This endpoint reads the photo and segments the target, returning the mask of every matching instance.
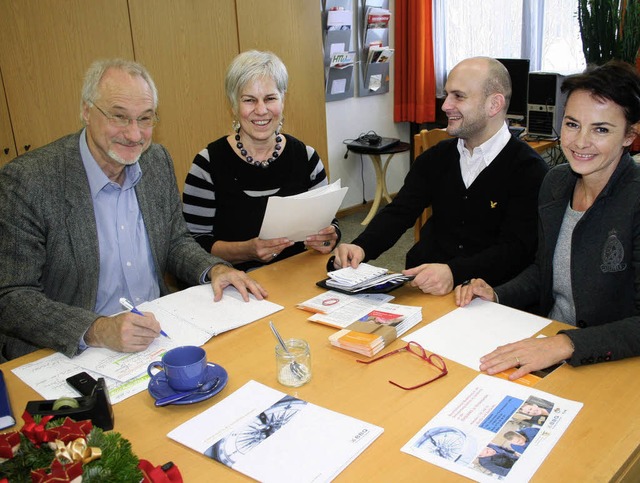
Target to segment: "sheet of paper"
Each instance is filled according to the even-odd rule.
[[[87,372],[96,380],[103,376],[96,372],[84,369],[73,362],[74,360],[67,357],[60,353],[55,353],[36,361],[23,365],[12,370],[15,375],[37,392],[46,400],[53,400],[63,397],[77,397],[82,396],[66,383],[66,378],[83,371]],[[105,377],[107,387],[111,403],[115,404],[129,397],[147,389],[149,378],[146,374],[125,382],[121,382],[111,378]]]
[[[483,482],[518,482],[529,481],[582,407],[582,403],[568,400],[524,386],[480,374],[430,421],[403,447],[402,451],[476,481]]]
[[[330,54],[332,57],[335,53],[344,52],[345,50],[345,43],[332,43],[330,46]]]
[[[265,214],[259,236],[262,239],[269,239],[285,237],[293,241],[302,241],[309,235],[318,233],[322,229],[328,227],[335,216],[348,188],[340,188],[340,179],[325,187],[288,197],[269,196]]]
[[[394,299],[394,296],[387,294],[358,294],[350,295],[339,292],[330,290],[298,304],[296,307],[310,312],[327,314],[341,309],[354,302],[358,301],[375,306],[389,302]]]
[[[213,291],[210,284],[204,284],[171,294],[141,305],[146,310],[153,312],[157,308],[163,312],[172,314],[176,319],[180,319],[193,327],[213,336],[250,323],[284,309],[279,305],[267,300],[258,301],[250,294],[250,302],[245,302],[238,291],[232,286],[225,288],[223,298],[218,302],[213,301]],[[166,326],[162,324],[162,320],[158,318],[164,330],[173,339],[174,328],[170,324]],[[201,337],[194,330],[189,336]],[[180,325],[179,331],[188,330],[186,326]]]
[[[341,94],[345,92],[346,90],[346,79],[335,79],[332,83],[330,93],[333,95]]]
[[[426,349],[475,370],[479,370],[479,359],[499,346],[533,336],[549,324],[551,320],[540,317],[502,305],[475,298],[468,306],[456,309],[407,336],[403,340],[417,342]]]
[[[171,348],[183,345],[201,345],[215,335],[247,324],[282,310],[282,306],[266,300],[258,301],[252,295],[249,302],[244,302],[238,291],[232,287],[225,288],[223,298],[218,302],[213,302],[213,292],[210,284],[190,288],[140,305],[138,310],[154,313],[169,337],[157,337],[146,350],[135,353],[121,353],[102,348],[90,348],[72,359],[75,364],[103,375],[124,382],[145,373],[148,365],[152,362],[160,359],[163,354]]]
[[[188,447],[259,481],[295,482],[310,481],[319,482],[330,481],[375,440],[383,432],[382,428],[298,399],[254,381],[250,381],[221,401],[169,433],[169,437]]]
[[[352,323],[364,317],[375,308],[369,301],[363,300],[356,300],[351,303],[344,306],[337,310],[327,314],[317,313],[308,318],[309,321],[320,323],[334,327],[343,329]]]

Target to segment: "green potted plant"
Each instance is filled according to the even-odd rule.
[[[622,60],[636,66],[640,71],[640,56],[638,55],[640,46],[640,0],[579,0],[578,9],[578,17],[584,55],[587,64],[601,65],[612,59]],[[640,136],[638,136],[631,147],[631,152],[640,151]]]
[[[636,65],[637,56],[640,45],[640,0],[579,0],[578,9],[578,19],[586,63],[601,65],[614,58]]]

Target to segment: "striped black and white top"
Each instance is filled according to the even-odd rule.
[[[311,190],[328,184],[325,169],[316,151],[290,135],[285,135],[287,141],[279,157],[266,168],[249,164],[235,153],[225,136],[211,143],[196,155],[186,179],[183,197],[183,213],[189,230],[202,247],[209,252],[216,240],[245,241],[258,236],[269,196],[288,196]],[[282,252],[278,259],[282,259],[302,251],[305,246],[300,242]],[[261,266],[260,262],[252,261],[236,264],[236,268],[244,270]]]

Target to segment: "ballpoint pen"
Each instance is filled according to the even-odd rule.
[[[134,313],[138,315],[144,316],[144,314],[137,309],[129,300],[123,297],[122,296],[119,300],[120,304],[127,309]],[[160,333],[160,334],[165,337],[170,338],[161,328]]]

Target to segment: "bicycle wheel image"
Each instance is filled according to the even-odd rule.
[[[239,459],[275,433],[285,425],[302,409],[306,406],[307,402],[289,396],[285,397],[259,414],[245,426],[235,430],[206,450],[204,454],[228,466],[232,466]]]
[[[474,438],[468,436],[463,432],[456,428],[443,426],[430,429],[424,433],[420,439],[415,442],[414,447],[421,450],[456,463],[463,464],[468,464],[475,453],[476,444]]]

